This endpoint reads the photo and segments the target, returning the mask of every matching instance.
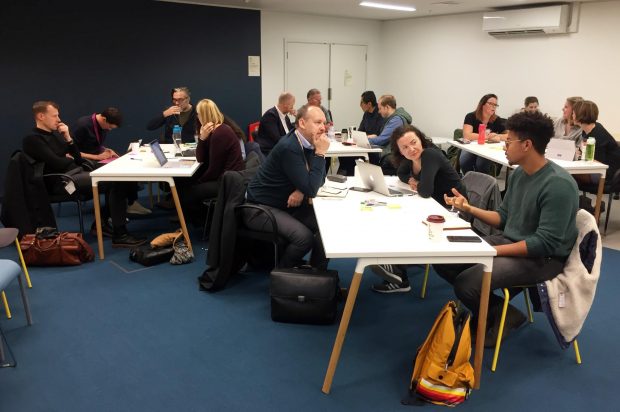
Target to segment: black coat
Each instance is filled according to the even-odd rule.
[[[246,162],[246,169],[242,171],[228,171],[224,173],[221,180],[209,237],[209,247],[207,255],[207,268],[198,279],[201,290],[212,292],[223,289],[231,276],[238,272],[245,262],[245,252],[236,246],[237,234],[236,236],[237,225],[235,207],[245,202],[245,193],[248,182],[252,179],[260,163],[257,153],[248,154]]]
[[[21,151],[16,151],[10,159],[6,176],[5,191],[0,218],[5,227],[14,227],[18,229],[20,237],[28,233],[34,233],[37,227],[57,227],[55,217],[50,204],[43,176],[44,163],[36,161]]]

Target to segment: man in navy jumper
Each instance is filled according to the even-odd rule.
[[[325,116],[320,107],[305,105],[297,111],[296,128],[281,139],[272,150],[270,154],[248,186],[247,193],[247,201],[265,206],[271,210],[277,222],[279,235],[287,240],[288,244],[278,263],[278,267],[292,267],[300,265],[304,256],[312,250],[310,265],[316,268],[326,269],[328,261],[325,255],[316,220],[310,199],[316,196],[318,190],[324,183],[326,174],[325,170],[325,154],[329,146],[329,141],[325,134]],[[270,226],[264,214],[246,209],[244,220],[249,229],[269,231]]]

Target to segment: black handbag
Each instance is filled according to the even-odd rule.
[[[149,243],[130,249],[129,256],[130,260],[141,264],[145,266],[153,266],[165,262],[169,262],[174,253],[174,250],[172,246],[157,248],[152,248]]]
[[[274,269],[270,276],[271,315],[272,321],[292,323],[319,324],[330,324],[334,322],[337,316],[338,309],[337,305],[340,295],[338,271],[332,270],[323,271],[312,268],[303,269],[299,268],[287,269]]]

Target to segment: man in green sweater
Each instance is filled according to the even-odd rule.
[[[497,256],[493,262],[491,290],[538,283],[551,279],[560,274],[577,237],[576,214],[578,207],[578,189],[574,179],[562,168],[544,157],[546,146],[554,134],[553,123],[549,117],[540,113],[516,113],[508,119],[506,126],[508,130],[505,151],[508,163],[519,166],[508,179],[507,191],[500,207],[496,211],[479,209],[468,204],[467,199],[453,188],[454,197],[446,197],[446,203],[455,207],[492,226],[503,230],[503,234],[485,237],[486,241],[497,249]],[[483,271],[482,265],[472,265],[434,265],[436,272],[454,286],[455,295],[477,316]],[[489,303],[489,315],[485,346],[493,348],[499,329],[499,318],[503,298],[491,293]],[[516,308],[509,306],[503,337],[524,323],[526,317]]]

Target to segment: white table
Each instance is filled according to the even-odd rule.
[[[330,145],[325,155],[327,157],[363,157],[368,161],[368,153],[382,153],[382,148],[367,148],[359,147],[356,145],[345,145],[341,142],[337,141],[330,141]]]
[[[384,264],[394,264],[479,263],[484,265],[484,269],[474,364],[476,388],[480,385],[483,349],[493,258],[496,254],[495,249],[486,243],[451,243],[444,239],[434,243],[428,239],[428,228],[422,221],[430,214],[448,214],[449,212],[431,198],[425,199],[418,196],[397,198],[385,197],[374,192],[364,193],[350,191],[344,199],[324,198],[314,198],[313,204],[327,258],[356,258],[357,262],[342,317],[336,337],[322,389],[324,393],[329,393],[365,267],[369,265]],[[388,203],[388,206],[375,206],[372,211],[361,211],[360,201],[366,198],[380,199]],[[383,234],[389,229],[389,236],[380,235],[381,241],[377,242],[376,235]],[[458,230],[459,234],[474,234],[467,230]],[[390,230],[397,226],[398,230]]]
[[[137,154],[127,154],[109,163],[90,173],[92,184],[99,255],[100,259],[104,259],[103,238],[102,239],[100,208],[98,185],[100,181],[150,181],[165,182],[169,184],[185,240],[188,247],[192,251],[191,243],[173,177],[191,177],[201,164],[196,162],[190,167],[162,168],[151,152],[149,147],[141,147]],[[174,159],[174,145],[170,144],[161,144],[167,158]]]
[[[609,166],[596,161],[568,161],[564,160],[550,159],[563,168],[570,174],[600,174],[601,178],[600,177],[595,206],[595,217],[598,223],[600,215],[600,207],[603,194],[606,172]],[[476,142],[465,144],[455,141],[449,141],[450,144],[463,150],[487,159],[513,169],[519,166],[514,165],[509,165],[505,155],[504,146],[504,142],[496,143],[486,143],[481,145]]]

